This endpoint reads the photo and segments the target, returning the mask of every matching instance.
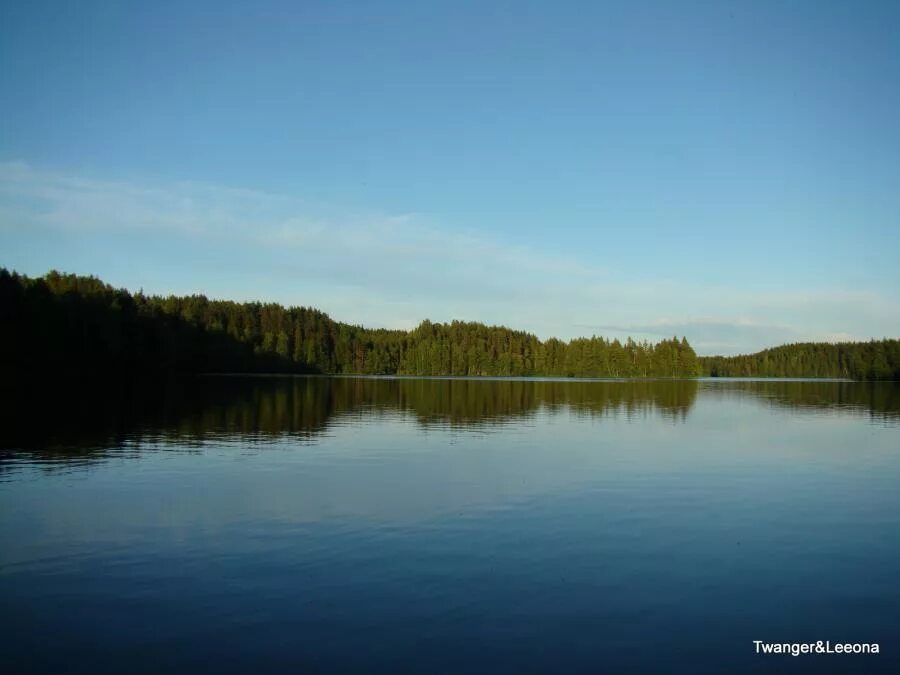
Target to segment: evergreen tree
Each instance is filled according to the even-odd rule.
[[[52,272],[40,278],[30,278],[0,269],[0,348],[7,373],[59,372],[102,373],[252,372],[507,376],[666,377],[720,376],[829,377],[860,379],[900,379],[900,340],[832,344],[810,343],[787,345],[744,356],[698,358],[685,337],[662,340],[657,344],[599,337],[541,341],[533,334],[504,327],[457,321],[445,325],[426,320],[411,331],[367,329],[334,321],[321,311],[306,307],[285,307],[273,303],[217,301],[201,295],[158,297],[116,289],[95,278]]]

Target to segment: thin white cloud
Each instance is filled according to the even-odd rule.
[[[21,162],[0,163],[0,243],[13,255],[33,246],[38,233],[54,232],[70,241],[91,243],[90,271],[109,277],[104,261],[126,257],[131,267],[148,270],[142,278],[121,273],[111,283],[142,286],[149,291],[205,292],[216,297],[252,298],[318,306],[342,321],[406,329],[425,317],[441,321],[455,318],[498,323],[565,338],[591,333],[652,339],[685,334],[702,353],[742,353],[786,341],[900,334],[900,307],[895,299],[864,289],[799,289],[786,293],[726,286],[697,286],[670,279],[654,279],[651,269],[613,273],[606,264],[614,255],[587,262],[587,253],[574,248],[570,256],[551,255],[526,242],[444,227],[421,213],[382,214],[360,213],[285,195],[192,182],[146,185],[41,169]],[[40,273],[51,267],[72,270],[71,259],[48,254],[31,273]],[[182,285],[154,289],[154,280],[177,277]],[[191,260],[191,269],[175,269],[178,261]]]
[[[83,178],[58,172],[38,170],[23,162],[0,163],[0,194],[3,198],[2,224],[6,228],[55,227],[84,232],[119,232],[130,229],[155,230],[236,240],[243,243],[331,251],[344,255],[391,256],[414,261],[437,257],[472,268],[475,263],[515,267],[524,266],[533,271],[593,278],[603,275],[596,267],[586,267],[573,260],[554,258],[474,232],[447,231],[430,225],[424,217],[414,214],[386,215],[349,213],[327,205],[314,204],[283,195],[192,182],[150,187],[137,186],[127,182]]]

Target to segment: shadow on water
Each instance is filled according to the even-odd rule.
[[[751,397],[759,402],[775,407],[787,408],[801,412],[837,412],[842,411],[867,415],[874,420],[889,422],[900,421],[900,382],[817,380],[733,379],[705,379],[701,381],[701,396]]]
[[[77,453],[92,453],[130,441],[172,438],[201,441],[222,436],[257,438],[289,436],[312,441],[326,431],[333,422],[349,415],[400,414],[411,416],[420,426],[449,426],[461,429],[485,429],[531,418],[541,411],[557,412],[567,410],[576,415],[594,417],[656,415],[676,421],[684,419],[698,394],[696,381],[565,381],[510,379],[501,380],[392,378],[221,376],[134,383],[88,383],[83,380],[62,378],[27,391],[8,391],[0,445],[5,450],[31,450],[64,457]]]
[[[822,381],[708,380],[640,380],[606,381],[588,380],[317,377],[218,376],[162,381],[92,384],[80,379],[62,378],[31,386],[28,391],[7,391],[0,436],[0,463],[22,452],[37,455],[45,462],[102,459],[108,451],[144,441],[179,439],[182,445],[219,438],[272,439],[288,436],[300,442],[313,442],[341,419],[382,414],[407,414],[422,427],[443,426],[466,430],[484,430],[526,420],[541,414],[568,413],[579,419],[619,418],[636,421],[652,416],[678,423],[684,422],[699,397],[748,397],[763,404],[802,410],[832,411],[845,410],[889,421],[900,420],[900,388],[897,384]]]

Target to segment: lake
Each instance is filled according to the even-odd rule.
[[[89,387],[77,381],[45,381],[9,401],[0,437],[0,642],[4,672],[101,673],[251,672],[600,673],[900,672],[900,386],[889,383],[718,380],[591,381],[221,376],[154,384]],[[757,654],[754,640],[776,643],[879,643],[880,654]]]

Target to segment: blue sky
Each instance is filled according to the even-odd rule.
[[[787,341],[900,336],[900,2],[657,2],[587,3],[10,2],[0,0],[0,265],[37,276],[52,268],[99,276],[119,287],[317,306],[340,320],[374,326],[411,327],[424,318],[481,320],[566,338],[587,334],[654,338],[683,333],[701,353],[737,353]]]

